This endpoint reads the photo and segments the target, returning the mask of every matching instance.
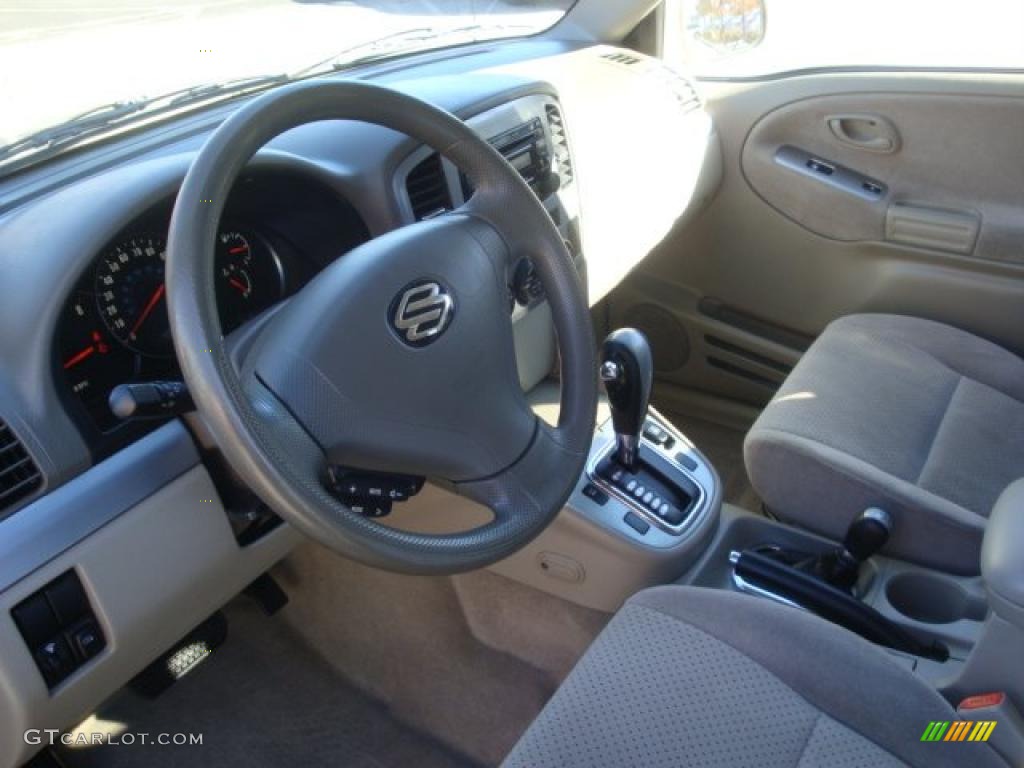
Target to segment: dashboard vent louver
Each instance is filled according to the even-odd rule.
[[[665,79],[668,86],[675,96],[684,112],[689,112],[701,108],[702,104],[699,96],[691,81],[667,68],[665,70]]]
[[[610,52],[610,53],[601,54],[604,59],[629,66],[639,63],[643,59],[623,52]]]
[[[0,509],[8,507],[38,489],[42,483],[42,476],[36,464],[21,442],[4,421],[0,418]]]
[[[639,55],[634,55],[621,51],[613,51],[600,55],[602,59],[623,66],[632,67],[639,64],[643,65],[635,70],[643,76],[663,84],[675,97],[684,113],[688,113],[701,108],[702,103],[692,81],[658,59]]]
[[[573,178],[573,171],[571,155],[564,123],[562,116],[558,108],[549,103],[546,107],[546,115],[554,147],[554,153],[558,166],[558,172],[563,185],[571,182]]]
[[[415,218],[420,221],[442,214],[452,208],[452,200],[440,154],[433,153],[413,168],[409,173],[406,180],[406,189]]]

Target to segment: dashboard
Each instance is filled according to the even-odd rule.
[[[233,526],[260,502],[223,479],[226,473],[198,418],[121,422],[108,407],[109,392],[118,384],[181,379],[169,330],[162,271],[173,202],[191,161],[209,134],[240,105],[237,100],[100,144],[14,178],[0,179],[0,428],[0,447],[20,463],[9,487],[0,468],[0,745],[0,767],[20,764],[29,756],[20,736],[26,729],[70,726],[300,542],[299,533],[285,524],[242,538]],[[354,76],[408,92],[462,117],[524,175],[561,231],[594,307],[684,219],[713,197],[722,173],[715,129],[689,82],[657,60],[600,45],[540,40],[479,46],[371,66]],[[388,129],[355,122],[321,122],[303,126],[276,138],[250,160],[228,198],[216,238],[217,306],[223,333],[229,334],[301,290],[324,268],[375,236],[457,208],[473,193],[456,167],[432,150]],[[71,571],[80,580],[108,646],[56,683],[48,686],[10,612]],[[550,312],[527,259],[509,266],[509,303],[520,383],[526,391],[547,377],[558,363]]]

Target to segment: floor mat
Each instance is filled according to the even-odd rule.
[[[147,766],[155,768],[200,765],[253,766],[351,766],[355,768],[390,768],[394,767],[457,768],[474,764],[395,720],[385,707],[351,686],[280,618],[267,618],[247,600],[237,600],[227,608],[230,627],[228,639],[213,655],[156,700],[147,700],[126,691],[99,709],[95,716],[78,727],[80,732],[106,731],[157,734],[202,733],[202,746],[108,745],[96,747],[62,748],[61,756],[70,768]]]
[[[449,577],[400,575],[370,568],[341,557],[317,544],[302,545],[273,572],[291,599],[281,615],[348,680],[380,702],[386,702],[396,717],[483,764],[498,765],[554,692],[571,656],[580,654],[598,627],[577,633],[576,649],[564,648],[560,660],[525,659],[510,648],[495,649],[476,638],[453,580]],[[471,602],[488,602],[501,612],[511,611],[509,622],[529,623],[540,631],[573,633],[571,626],[546,620],[544,604],[556,599],[522,586],[533,595],[524,601],[511,600],[503,592],[486,589]],[[532,637],[538,646],[555,646],[550,638]],[[515,637],[506,638],[514,646]]]
[[[724,501],[753,512],[761,512],[761,501],[752,487],[746,472],[743,456],[743,440],[745,435],[743,431],[724,426],[702,419],[675,413],[665,413],[666,417],[695,444],[698,449],[712,462],[722,481]]]

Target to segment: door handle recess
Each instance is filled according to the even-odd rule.
[[[843,144],[867,151],[882,153],[892,153],[898,151],[900,144],[900,136],[894,125],[887,119],[878,115],[862,113],[854,114],[839,114],[827,116],[824,121],[834,137]]]
[[[903,203],[894,203],[887,208],[885,223],[885,236],[887,240],[908,245],[966,255],[971,255],[981,226],[979,214],[971,211],[943,209]]]

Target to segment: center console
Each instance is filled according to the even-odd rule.
[[[813,613],[891,651],[894,657],[943,690],[957,690],[965,671],[978,666],[972,651],[983,642],[996,643],[993,627],[1024,625],[1024,610],[1005,610],[1011,621],[996,622],[991,612],[990,586],[980,577],[954,576],[880,555],[895,522],[884,509],[868,509],[852,523],[842,543],[830,541],[756,513],[722,504],[720,478],[696,445],[648,405],[654,364],[644,335],[630,328],[611,333],[602,345],[599,373],[606,393],[586,468],[566,507],[547,531],[520,553],[492,567],[496,571],[578,603],[611,612],[636,591],[657,584],[674,583],[742,592]],[[1024,568],[1019,579],[1004,576],[1005,592],[1024,602]],[[1003,572],[1011,558],[1002,553],[989,558]],[[1024,484],[1015,503],[1024,507]],[[557,386],[548,396],[557,404]]]
[[[574,493],[549,528],[527,547],[491,568],[496,572],[577,603],[611,613],[638,590],[678,579],[701,557],[715,533],[722,504],[721,483],[712,465],[691,441],[648,405],[654,369],[649,346],[642,334],[629,328],[612,333],[602,345],[601,373],[607,398],[600,406],[590,454]],[[534,408],[542,418],[556,419],[559,392],[556,384],[531,392]]]

